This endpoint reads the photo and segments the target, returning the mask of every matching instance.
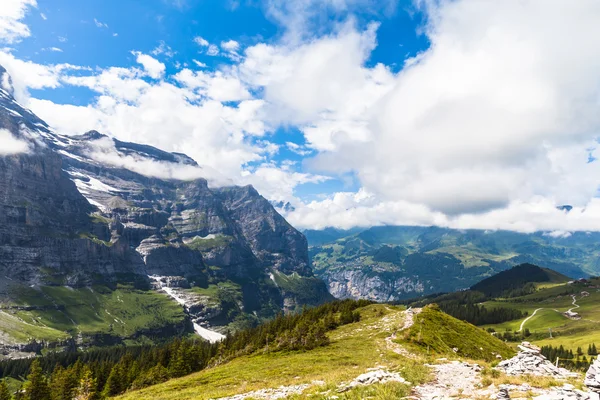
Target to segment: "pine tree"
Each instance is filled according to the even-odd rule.
[[[96,400],[98,397],[96,393],[96,381],[93,377],[90,369],[86,367],[83,370],[83,374],[78,386],[76,389],[74,400]]]
[[[115,396],[123,392],[126,388],[123,387],[122,376],[122,370],[118,364],[113,367],[107,380],[104,389],[103,394],[107,397]]]
[[[62,366],[58,365],[52,373],[52,377],[50,382],[51,392],[51,396],[52,400],[72,400],[74,390],[78,383],[77,375],[73,374],[71,370],[65,370]]]
[[[0,400],[11,400],[12,398],[8,387],[5,381],[1,379],[0,384]]]
[[[49,400],[51,399],[49,386],[45,376],[44,376],[39,360],[35,359],[32,363],[30,367],[30,372],[27,378],[28,381],[24,387],[25,395],[25,400]]]

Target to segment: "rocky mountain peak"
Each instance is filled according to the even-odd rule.
[[[14,97],[14,89],[11,76],[10,75],[5,68],[1,65],[0,66],[0,89],[1,89],[7,93],[10,97]]]

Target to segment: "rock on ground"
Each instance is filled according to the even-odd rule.
[[[585,377],[584,383],[590,390],[600,394],[600,360],[596,359],[592,364],[588,370]]]
[[[283,386],[273,389],[264,389],[228,397],[220,398],[217,400],[233,400],[256,399],[270,399],[268,400],[282,399],[286,398],[292,395],[296,395],[300,394],[311,385],[306,384],[301,385]]]
[[[541,353],[540,348],[527,342],[523,342],[519,347],[520,351],[516,356],[510,359],[500,362],[496,368],[508,375],[516,376],[526,374],[538,376],[547,376],[562,379],[579,376],[578,374],[562,368],[557,367],[544,357]]]
[[[377,369],[360,375],[347,385],[343,385],[339,388],[338,392],[344,392],[353,388],[357,386],[367,386],[380,383],[395,382],[406,383],[404,384],[410,385],[410,383],[408,382],[397,373],[393,372],[386,371],[381,369]]]

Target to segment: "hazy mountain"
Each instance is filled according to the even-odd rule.
[[[468,288],[480,280],[522,263],[534,263],[574,278],[586,276],[600,270],[598,263],[600,255],[600,233],[577,232],[570,235],[556,235],[542,232],[531,234],[504,231],[458,230],[434,227],[384,226],[371,228],[346,235],[332,235],[330,229],[321,234],[314,232],[308,235],[311,257],[316,274],[325,280],[334,296],[344,298],[368,298],[380,301],[391,301],[440,292],[449,292]]]

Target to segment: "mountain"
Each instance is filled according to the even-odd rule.
[[[193,159],[183,154],[166,152],[150,146],[119,141],[92,130],[80,136],[62,136],[14,99],[6,70],[0,69],[0,133],[25,151],[0,155],[0,276],[6,278],[0,280],[0,345],[19,349],[33,338],[50,342],[63,342],[75,337],[79,345],[137,340],[141,337],[181,334],[194,330],[213,340],[228,329],[253,325],[282,311],[292,311],[306,305],[318,304],[331,298],[323,282],[314,276],[310,265],[306,238],[295,229],[251,186],[211,187],[207,180],[199,177],[203,172]]]
[[[557,235],[541,232],[530,234],[505,231],[459,230],[436,227],[398,226],[382,226],[344,234],[332,229],[308,234],[311,260],[315,273],[327,283],[332,294],[339,298],[366,298],[379,301],[396,301],[434,293],[451,292],[468,288],[481,280],[519,264],[528,263],[537,264],[574,278],[584,277],[600,271],[600,232],[576,232],[570,235]]]
[[[514,291],[522,291],[528,284],[539,283],[564,283],[570,281],[568,277],[550,269],[538,267],[538,266],[526,263],[498,273],[491,277],[485,279],[471,287],[471,290],[481,292],[490,297],[508,297],[509,292]]]

